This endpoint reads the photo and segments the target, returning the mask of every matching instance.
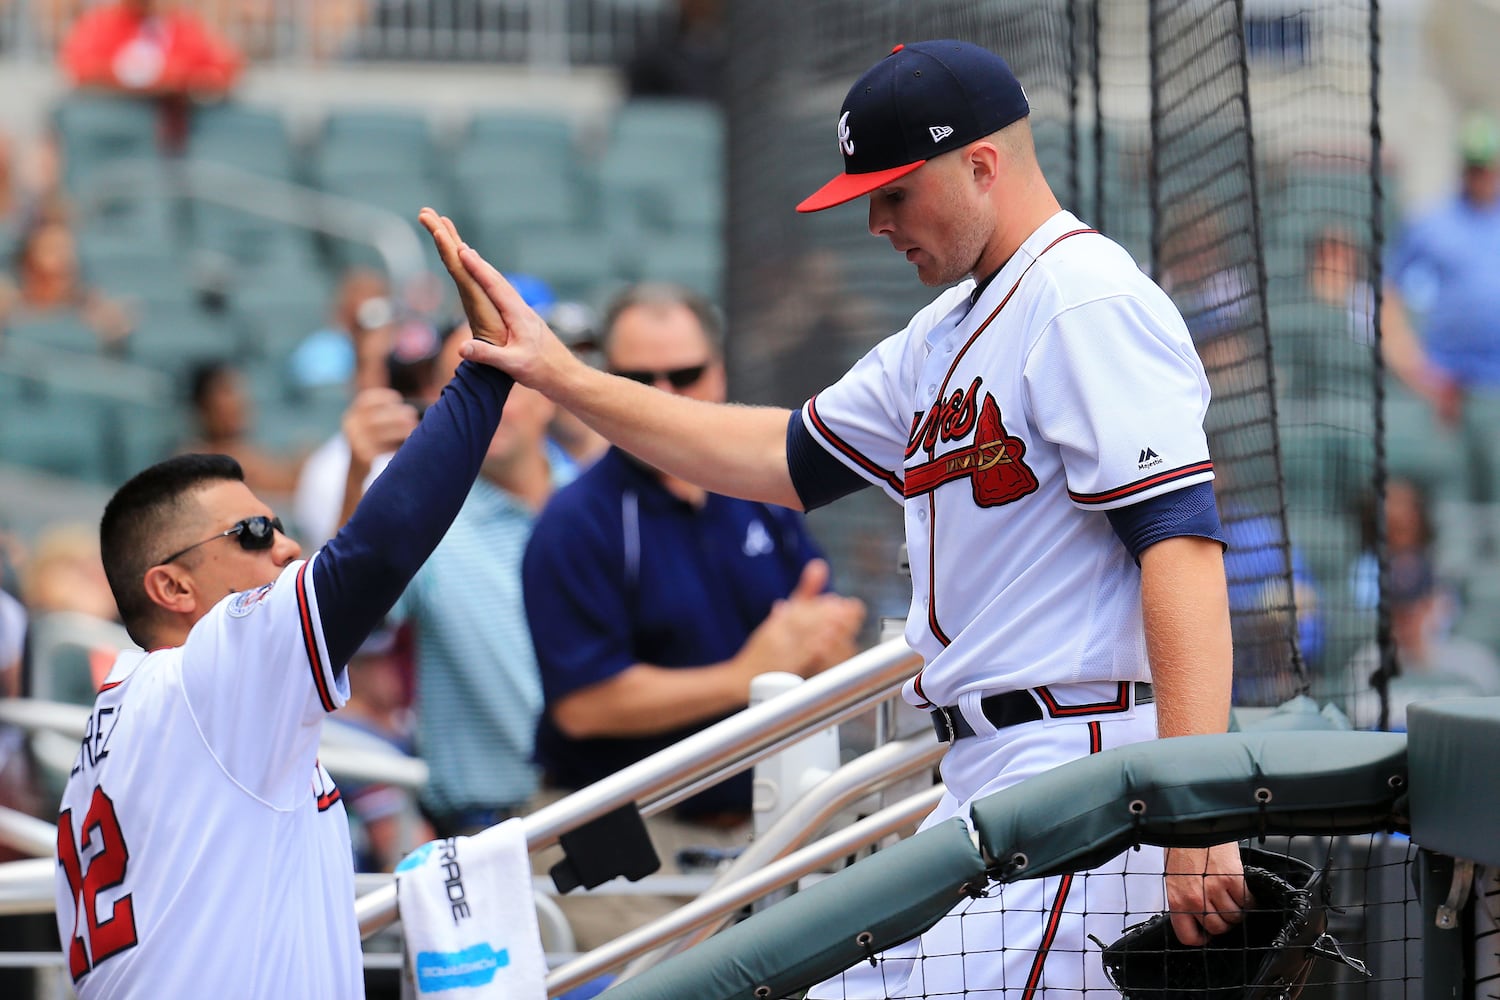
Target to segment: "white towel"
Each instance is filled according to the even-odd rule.
[[[546,968],[533,899],[533,884],[523,823],[513,818],[473,837],[459,837],[423,844],[397,866],[396,879],[408,966],[419,997],[438,997],[442,1000],[546,1000]]]

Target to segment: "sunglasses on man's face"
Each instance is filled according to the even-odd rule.
[[[272,547],[277,532],[284,532],[283,524],[279,517],[270,517],[259,515],[240,520],[227,530],[195,543],[160,561],[159,565],[164,565],[172,562],[188,552],[200,546],[224,537],[236,537],[241,548],[246,551],[263,551]]]
[[[703,377],[709,366],[709,362],[696,365],[663,371],[611,369],[613,374],[647,385],[655,385],[658,381],[665,380],[675,389],[686,389],[697,383]]]

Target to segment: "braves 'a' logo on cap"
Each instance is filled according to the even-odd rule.
[[[855,147],[849,124],[849,118],[850,112],[845,111],[839,120],[837,132],[840,149],[845,156],[853,156]]]

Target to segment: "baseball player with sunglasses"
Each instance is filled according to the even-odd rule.
[[[717,492],[810,509],[872,483],[903,505],[914,588],[906,638],[926,661],[904,697],[932,714],[937,737],[951,744],[941,768],[947,794],[928,822],[965,815],[971,801],[1067,761],[1131,742],[1225,730],[1230,705],[1231,645],[1220,527],[1203,427],[1210,389],[1180,314],[1123,249],[1061,208],[1036,162],[1025,92],[1002,58],[969,43],[933,40],[897,47],[853,84],[836,123],[845,170],[797,207],[810,212],[868,196],[868,228],[911,262],[924,284],[945,289],[901,331],[878,344],[842,378],[796,411],[707,405],[584,368],[449,224],[435,235],[446,265],[467,297],[488,307],[466,356],[499,367],[551,397],[641,460]],[[1029,880],[960,907],[919,939],[816,989],[811,996],[1033,995],[1110,988],[1088,934],[1111,941],[1126,924],[1168,907],[1180,940],[1197,945],[1238,921],[1247,902],[1237,846],[1128,852],[1087,876]]]
[[[309,559],[245,483],[239,465],[226,455],[181,455],[148,468],[123,485],[107,504],[100,526],[104,564],[123,622],[141,649],[122,652],[102,685],[61,802],[57,839],[56,912],[67,967],[80,997],[361,997],[364,992],[348,823],[338,788],[317,759],[323,719],[349,697],[345,663],[385,614],[443,535],[468,494],[498,423],[512,380],[490,367],[465,363],[339,533]]]

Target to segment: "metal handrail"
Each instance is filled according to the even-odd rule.
[[[929,732],[877,747],[845,765],[798,799],[774,824],[757,837],[715,878],[703,895],[714,894],[764,868],[807,843],[846,807],[873,793],[878,792],[938,764],[947,746],[935,740]],[[721,919],[700,924],[694,932],[653,953],[640,957],[622,973],[623,980],[712,936],[728,922],[729,911],[724,912]],[[597,968],[596,974],[608,968]]]
[[[0,865],[0,917],[55,912],[55,872],[58,864],[54,857],[47,856],[8,862]]]
[[[546,981],[549,996],[554,996],[587,982],[600,974],[687,932],[711,925],[726,915],[891,834],[900,831],[929,814],[944,794],[943,786],[934,786],[838,831],[794,853],[746,875],[742,880],[706,893],[648,925],[629,932],[550,972]]]
[[[8,807],[0,806],[0,844],[26,853],[34,857],[46,857],[54,854],[56,842],[56,829],[54,825],[25,813]]]
[[[608,777],[522,818],[529,848],[533,852],[556,843],[560,835],[628,803],[636,803],[644,815],[652,815],[673,806],[707,784],[743,770],[800,739],[805,731],[838,723],[886,699],[920,667],[921,659],[902,640],[894,639],[866,651],[804,682],[799,687],[738,713]],[[362,937],[369,937],[397,920],[396,895],[392,887],[359,898],[355,907]]]
[[[415,210],[410,221],[391,211],[350,198],[258,174],[218,162],[189,158],[167,162],[165,170],[161,161],[133,159],[101,166],[91,177],[79,200],[81,213],[86,214],[112,198],[160,190],[164,178],[169,192],[176,196],[216,203],[284,224],[314,230],[333,237],[370,246],[380,255],[393,286],[401,288],[426,273],[422,244],[415,231]]]
[[[410,791],[418,791],[426,786],[430,769],[424,760],[408,756],[397,751],[380,749],[374,744],[356,746],[340,741],[337,737],[320,742],[319,760],[337,778],[397,786]],[[0,699],[0,723],[10,724],[29,731],[50,731],[76,740],[84,737],[91,708],[74,704],[27,698]]]

